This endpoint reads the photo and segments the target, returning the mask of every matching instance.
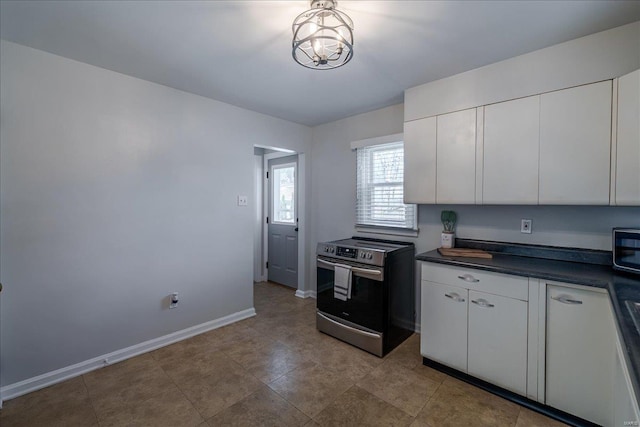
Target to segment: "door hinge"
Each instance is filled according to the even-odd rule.
[[[266,223],[269,224],[269,217],[266,217]]]
[[[269,179],[269,173],[267,170],[266,174],[266,178]]]
[[[265,267],[267,270],[269,268],[269,264],[268,261],[264,264],[266,264]]]

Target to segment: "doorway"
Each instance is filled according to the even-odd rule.
[[[305,206],[306,189],[305,154],[283,149],[256,145],[254,149],[256,182],[254,192],[256,203],[256,213],[254,225],[254,282],[270,280],[296,289],[296,296],[304,298],[312,296],[310,292],[305,290],[306,275],[305,268],[306,211]],[[274,181],[279,181],[280,185],[275,186]],[[273,197],[276,203],[271,202]]]

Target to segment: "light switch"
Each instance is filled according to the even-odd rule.
[[[238,206],[247,206],[248,204],[248,197],[246,196],[239,195],[238,198]]]

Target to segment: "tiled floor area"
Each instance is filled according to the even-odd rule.
[[[415,334],[383,360],[315,331],[315,299],[298,299],[290,289],[270,283],[255,284],[255,305],[257,316],[120,363],[91,372],[82,376],[6,402],[0,413],[0,426],[154,426],[318,426],[557,426],[561,424],[422,365],[419,350],[419,336]]]

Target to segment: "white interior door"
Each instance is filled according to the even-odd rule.
[[[298,288],[298,187],[297,182],[298,178],[298,167],[297,156],[288,156],[269,160],[268,165],[269,198],[268,225],[268,259],[267,263],[268,275],[268,280],[294,288]]]

